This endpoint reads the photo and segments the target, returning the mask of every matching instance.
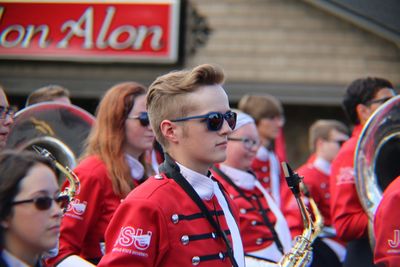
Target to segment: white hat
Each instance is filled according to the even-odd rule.
[[[243,112],[239,110],[233,110],[236,114],[237,112],[237,118],[236,125],[234,131],[235,131],[247,124],[251,123],[255,123],[254,119],[249,115],[248,114]]]

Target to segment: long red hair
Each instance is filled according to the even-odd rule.
[[[136,98],[140,95],[146,94],[147,89],[142,85],[135,82],[124,82],[111,87],[105,94],[99,104],[96,111],[96,121],[86,141],[86,146],[82,158],[92,155],[97,155],[106,165],[113,187],[113,191],[118,195],[125,197],[134,187],[129,167],[126,161],[123,147],[126,140],[125,131],[125,121],[134,104]],[[141,155],[141,160],[145,167],[143,159],[145,155]]]

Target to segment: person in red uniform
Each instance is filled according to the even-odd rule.
[[[386,101],[395,95],[392,84],[388,80],[380,78],[368,77],[353,81],[347,88],[343,101],[343,106],[346,114],[351,121],[355,126],[351,137],[348,141],[344,143],[337,156],[332,163],[332,170],[330,178],[331,206],[331,213],[333,224],[339,238],[348,243],[346,257],[344,265],[353,267],[360,266],[364,267],[373,266],[372,252],[368,240],[368,218],[362,207],[356,190],[354,172],[354,156],[357,143],[363,127],[366,122],[375,110]]]
[[[321,119],[314,122],[309,129],[309,144],[311,155],[305,164],[301,166],[296,172],[303,177],[303,181],[321,213],[324,222],[322,234],[313,242],[313,260],[311,266],[323,266],[327,267],[332,266],[336,267],[341,266],[344,260],[346,251],[344,244],[335,235],[331,220],[330,207],[329,176],[331,172],[331,163],[339,151],[341,145],[350,137],[348,136],[349,130],[345,124],[336,120],[325,120]],[[286,216],[293,237],[300,235],[303,230],[303,225],[296,201],[293,196],[286,209]]]
[[[381,201],[375,214],[374,221],[374,234],[375,238],[374,263],[379,267],[396,267],[400,265],[400,216],[398,207],[400,202],[400,176],[393,180],[385,190]]]
[[[259,135],[253,118],[244,112],[237,111],[237,123],[234,131],[228,137],[227,157],[225,161],[219,165],[215,165],[212,169],[213,176],[223,185],[239,208],[240,212],[240,226],[245,252],[246,267],[258,266],[261,259],[265,266],[276,266],[276,264],[282,258],[284,254],[289,252],[292,244],[290,233],[286,220],[278,207],[270,195],[263,187],[251,171],[251,163],[255,156],[259,146]]]
[[[281,199],[292,195],[287,188],[284,176],[282,171],[280,161],[283,160],[278,158],[274,150],[274,141],[279,135],[284,123],[283,109],[281,104],[278,99],[271,95],[264,95],[260,96],[256,95],[244,95],[240,100],[238,104],[239,109],[253,117],[256,123],[260,138],[261,145],[258,150],[252,164],[252,168],[258,178],[263,186],[271,195],[280,208],[285,200]]]
[[[82,159],[74,171],[80,180],[80,187],[74,199],[70,204],[62,221],[58,255],[48,260],[46,264],[54,266],[83,266],[88,265],[87,261],[97,264],[104,252],[104,236],[106,228],[114,213],[121,202],[133,188],[137,187],[147,175],[147,167],[144,163],[145,151],[151,149],[154,138],[154,135],[150,126],[145,107],[146,91],[145,87],[135,82],[125,82],[116,85],[109,89],[102,99],[97,110],[96,122],[90,133]]]
[[[149,88],[147,96],[147,106],[151,123],[158,141],[163,147],[165,160],[160,167],[160,174],[151,177],[139,187],[132,191],[118,208],[106,231],[106,254],[97,266],[152,266],[167,267],[199,265],[204,266],[244,266],[244,252],[239,230],[236,220],[238,216],[237,208],[216,181],[209,176],[209,168],[215,163],[224,161],[226,157],[227,139],[236,123],[236,114],[230,110],[228,97],[221,85],[224,79],[223,69],[206,63],[190,70],[175,71],[158,77]]]

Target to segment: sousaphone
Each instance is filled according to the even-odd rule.
[[[382,198],[383,191],[396,177],[400,175],[400,166],[399,162],[400,154],[400,96],[396,96],[385,103],[374,112],[365,125],[360,136],[356,150],[354,161],[356,189],[361,203],[370,221],[370,226],[369,230],[370,242],[373,248],[374,242],[372,225],[376,210]]]
[[[13,126],[7,140],[7,148],[22,150],[32,150],[32,144],[47,149],[63,166],[67,166],[72,169],[76,166],[78,158],[83,151],[84,142],[88,135],[95,119],[90,113],[74,105],[52,102],[44,102],[27,107],[16,113]],[[64,177],[60,177],[58,182],[62,183]]]

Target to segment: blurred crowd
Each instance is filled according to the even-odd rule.
[[[347,87],[341,105],[350,122],[345,124],[336,118],[318,119],[309,127],[309,158],[294,172],[284,161],[283,130],[285,119],[282,103],[272,95],[244,95],[233,110],[223,84],[225,79],[223,69],[217,65],[203,64],[190,69],[178,70],[160,76],[148,87],[134,81],[118,83],[108,89],[99,102],[89,132],[82,142],[75,166],[64,166],[79,182],[60,178],[59,165],[64,165],[56,155],[45,157],[27,148],[9,144],[20,114],[49,103],[78,110],[72,102],[69,90],[59,85],[48,85],[33,91],[27,98],[25,107],[18,112],[7,99],[7,88],[0,87],[0,266],[287,266],[339,267],[400,266],[400,215],[395,206],[400,197],[400,173],[395,173],[386,189],[372,218],[365,209],[357,187],[354,158],[364,127],[381,106],[397,99],[394,85],[385,78],[367,77],[354,80]],[[29,113],[34,120],[35,112]]]

